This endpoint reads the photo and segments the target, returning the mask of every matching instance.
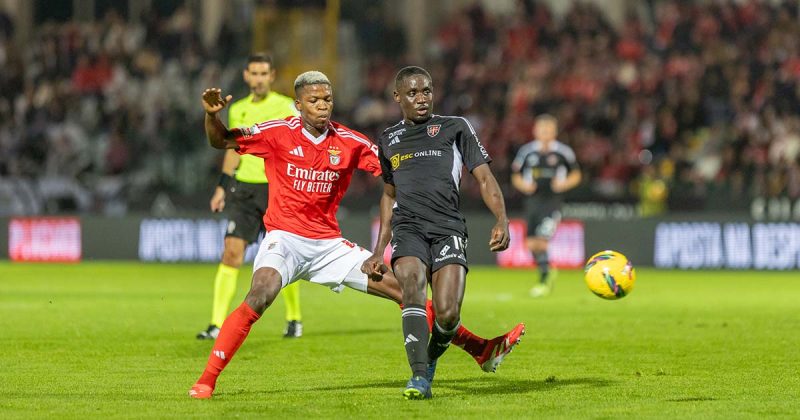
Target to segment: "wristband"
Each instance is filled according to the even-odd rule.
[[[226,190],[229,190],[232,185],[234,181],[233,177],[225,173],[221,173],[219,180],[217,185],[221,187]]]

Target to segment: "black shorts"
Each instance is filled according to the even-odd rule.
[[[549,240],[553,236],[558,225],[561,219],[560,203],[529,203],[526,207],[527,237],[534,237],[543,238]]]
[[[255,184],[240,182],[236,182],[226,194],[226,205],[225,209],[228,216],[228,225],[226,231],[226,237],[231,236],[243,239],[249,243],[257,242],[259,233],[264,230],[263,219],[266,210],[268,199],[268,184]]]
[[[417,257],[429,268],[432,274],[448,264],[459,264],[468,270],[466,248],[467,250],[467,238],[459,234],[449,235],[433,235],[422,231],[419,226],[412,224],[399,224],[393,226],[392,249],[392,266],[398,258],[410,256]]]

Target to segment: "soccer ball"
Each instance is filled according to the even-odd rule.
[[[589,258],[585,266],[585,281],[590,290],[596,295],[604,299],[615,300],[624,297],[631,292],[634,286],[636,276],[634,267],[627,257],[618,252],[610,250],[606,250],[597,253]]]

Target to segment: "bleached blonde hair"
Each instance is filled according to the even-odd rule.
[[[298,90],[305,86],[317,84],[326,84],[331,86],[330,80],[328,78],[325,74],[319,71],[307,71],[297,76],[294,83],[294,90],[297,95]]]

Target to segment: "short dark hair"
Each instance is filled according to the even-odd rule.
[[[274,67],[273,62],[272,56],[265,52],[258,52],[251,54],[248,58],[246,65],[248,66],[252,63],[265,63],[269,64],[272,69]]]
[[[432,82],[432,78],[427,70],[423,68],[416,66],[408,66],[401,69],[397,74],[395,78],[395,88],[397,89],[406,78],[417,75],[422,75],[428,78]]]

